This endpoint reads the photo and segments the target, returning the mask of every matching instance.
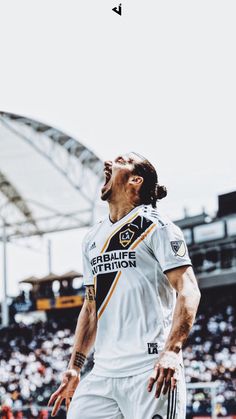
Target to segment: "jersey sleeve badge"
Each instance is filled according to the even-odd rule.
[[[176,241],[170,241],[172,249],[175,255],[178,256],[182,257],[185,256],[186,252],[186,248],[185,243],[183,240],[180,240]]]

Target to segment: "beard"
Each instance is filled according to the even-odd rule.
[[[101,193],[101,199],[102,201],[106,201],[110,198],[112,191],[112,187],[110,186],[111,187],[106,187],[106,186],[102,188]]]

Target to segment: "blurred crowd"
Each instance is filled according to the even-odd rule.
[[[15,416],[19,419],[24,417],[35,418],[48,418],[47,409],[45,412],[45,407],[53,390],[57,388],[62,372],[67,368],[68,360],[71,354],[73,342],[73,332],[68,328],[60,329],[58,323],[54,321],[52,322],[41,322],[28,326],[21,324],[14,324],[7,328],[0,330],[0,396],[1,404],[5,406],[5,411],[13,411]],[[93,362],[90,356],[83,369],[91,369]],[[65,417],[63,411],[60,417]]]
[[[236,404],[235,400],[236,394],[236,326],[235,307],[229,305],[221,305],[221,309],[215,313],[210,307],[199,314],[187,343],[184,353],[185,374],[187,383],[214,382],[218,385],[216,389],[216,409],[218,414],[224,415],[236,413]],[[197,389],[193,391],[188,391],[188,404],[193,412],[204,414],[210,414],[211,410],[210,399],[210,390]]]
[[[58,319],[45,322],[40,322],[27,326],[23,324],[15,324],[0,330],[0,399],[2,408],[0,416],[6,419],[16,418],[20,419],[27,418],[38,418],[45,419],[49,417],[48,411],[45,407],[51,394],[57,387],[60,381],[62,372],[67,368],[68,361],[72,350],[74,325],[70,327],[61,326]],[[187,383],[210,382],[216,382],[218,386],[216,392],[217,412],[222,415],[236,413],[236,366],[236,344],[235,340],[236,330],[236,319],[234,297],[231,292],[225,299],[222,295],[216,300],[213,296],[211,302],[206,296],[206,301],[202,303],[194,327],[184,350],[185,370]],[[210,392],[206,389],[195,389],[188,392],[188,408],[189,414],[197,413],[204,415],[210,414]],[[91,353],[83,369],[83,375],[93,367],[93,358]],[[65,418],[65,410],[60,410],[59,418]]]

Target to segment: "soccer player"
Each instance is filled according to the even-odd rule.
[[[104,166],[105,182],[101,192],[101,199],[109,203],[109,215],[103,221],[96,224],[87,235],[83,243],[84,281],[86,288],[85,300],[78,319],[73,350],[68,369],[63,375],[62,383],[50,398],[49,405],[53,405],[52,416],[56,414],[64,399],[68,410],[68,419],[185,419],[186,395],[182,355],[182,347],[193,324],[200,298],[200,294],[183,235],[180,229],[156,209],[156,202],[167,195],[166,187],[159,185],[156,170],[148,160],[134,152],[118,157],[113,161],[106,161]],[[86,358],[95,342],[94,366],[91,372],[80,382],[80,372]]]

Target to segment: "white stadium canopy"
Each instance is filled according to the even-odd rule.
[[[5,224],[8,239],[13,238],[30,236],[83,227],[91,225],[94,219],[94,214],[97,208],[99,192],[103,179],[103,163],[96,155],[78,140],[52,127],[28,118],[8,113],[0,112],[0,237],[2,237],[3,228]]]

